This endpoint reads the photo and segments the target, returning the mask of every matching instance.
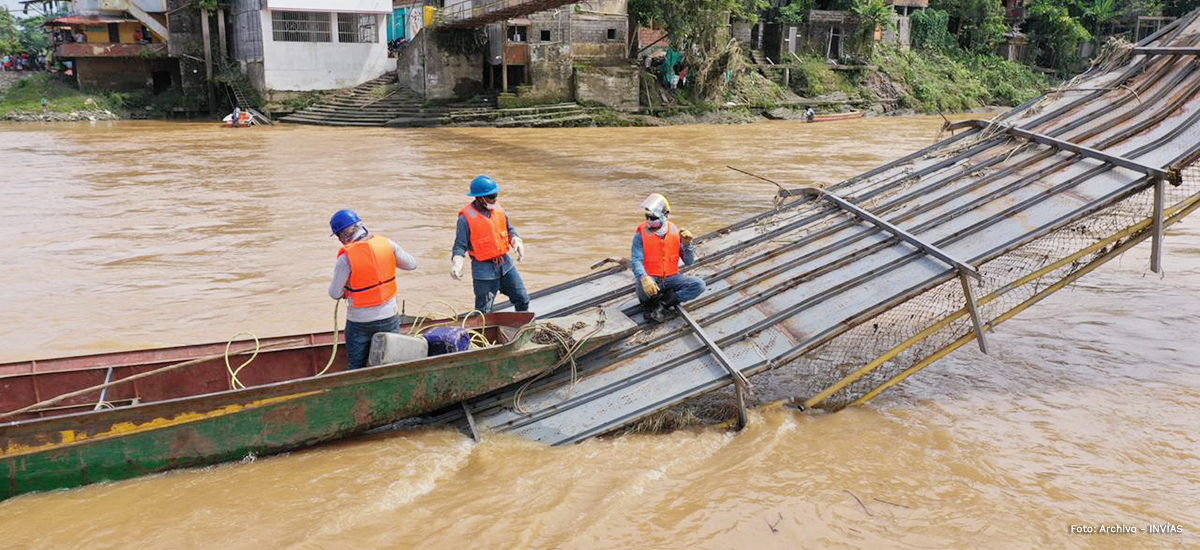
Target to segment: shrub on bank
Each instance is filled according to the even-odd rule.
[[[43,72],[34,74],[17,82],[6,92],[0,96],[0,117],[14,112],[42,113],[41,99],[47,99],[47,109],[52,112],[65,113],[75,111],[100,110],[121,111],[120,98],[113,99],[112,94],[89,94],[80,91],[65,77]]]
[[[905,106],[923,112],[946,112],[961,111],[989,105],[1015,106],[1044,92],[1050,85],[1046,78],[1023,65],[989,54],[972,54],[959,50],[951,52],[902,50],[891,46],[878,47],[872,60],[886,76],[904,86],[908,92],[902,99]]]

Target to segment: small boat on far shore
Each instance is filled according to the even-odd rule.
[[[826,122],[846,120],[861,118],[865,115],[860,111],[854,111],[852,112],[818,115],[808,122]]]

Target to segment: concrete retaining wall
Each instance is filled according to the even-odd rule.
[[[575,100],[580,102],[598,103],[616,110],[631,112],[637,111],[639,107],[639,86],[638,69],[630,67],[588,67],[580,66],[575,68],[573,82]]]
[[[403,50],[396,63],[396,71],[399,81],[427,99],[469,98],[477,94],[483,89],[482,72],[484,52],[464,55],[446,52],[438,48],[434,33],[438,31],[424,30]]]

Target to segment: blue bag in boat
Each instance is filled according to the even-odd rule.
[[[435,327],[424,332],[423,336],[428,343],[428,352],[430,356],[465,351],[470,348],[470,334],[460,327]]]

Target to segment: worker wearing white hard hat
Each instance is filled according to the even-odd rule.
[[[703,279],[680,274],[679,261],[689,266],[696,260],[691,231],[680,229],[668,219],[670,212],[670,204],[662,194],[653,193],[641,204],[646,220],[639,226],[633,238],[631,254],[631,262],[635,280],[635,289],[647,320],[654,322],[663,322],[675,305],[694,299],[704,292],[705,286]]]

